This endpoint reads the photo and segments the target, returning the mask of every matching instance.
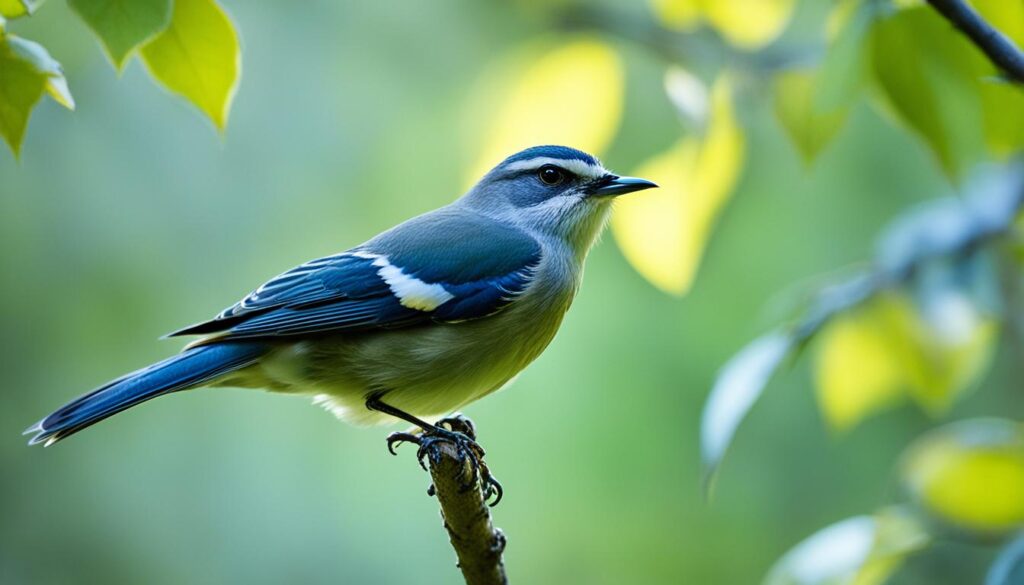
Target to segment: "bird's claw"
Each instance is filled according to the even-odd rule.
[[[397,456],[395,448],[406,442],[413,443],[419,445],[420,443],[420,436],[416,434],[408,432],[393,432],[386,437],[387,448],[391,454]]]
[[[458,414],[439,420],[433,429],[426,429],[420,434],[405,432],[391,433],[387,438],[388,451],[396,456],[395,448],[402,443],[413,443],[418,444],[417,459],[423,469],[428,470],[425,459],[430,456],[432,462],[438,462],[441,453],[433,447],[440,443],[447,443],[454,446],[460,459],[469,461],[471,469],[470,480],[461,487],[465,490],[473,489],[479,479],[482,488],[484,500],[492,507],[499,503],[503,495],[503,489],[500,483],[491,473],[484,460],[485,451],[475,440],[475,429],[473,424],[467,417]]]
[[[471,420],[460,413],[453,413],[451,416],[443,418],[437,421],[436,426],[463,434],[475,443],[476,439],[475,425]]]

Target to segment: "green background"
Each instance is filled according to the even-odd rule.
[[[214,314],[272,275],[310,258],[345,249],[408,217],[447,203],[460,193],[476,135],[464,112],[470,87],[507,51],[548,31],[542,7],[454,0],[428,3],[339,3],[225,2],[244,40],[244,75],[223,141],[193,109],[159,90],[136,61],[118,78],[85,26],[60,2],[48,2],[33,19],[9,24],[11,30],[42,42],[65,67],[80,108],[72,115],[47,99],[33,116],[20,164],[0,151],[0,368],[4,379],[0,426],[0,581],[7,583],[457,583],[458,575],[427,481],[408,446],[394,459],[384,449],[385,428],[349,428],[303,399],[242,390],[191,391],[149,403],[50,449],[28,449],[20,431],[67,400],[115,376],[166,356],[182,345],[157,336]],[[901,447],[935,422],[908,405],[886,413],[841,436],[829,432],[816,409],[806,355],[778,378],[742,428],[710,502],[701,498],[697,440],[699,413],[716,371],[742,344],[780,321],[821,276],[871,256],[873,236],[888,219],[913,202],[953,192],[922,144],[863,105],[813,168],[805,168],[775,122],[768,99],[748,95],[739,105],[749,145],[742,181],[712,237],[694,290],[683,300],[662,295],[633,272],[608,236],[591,254],[584,286],[553,345],[511,388],[467,408],[507,493],[494,518],[510,539],[505,558],[513,583],[755,583],[784,551],[821,527],[851,515],[868,513],[901,496],[894,469]],[[662,62],[638,47],[616,43],[626,60],[628,90],[623,131],[603,162],[622,173],[671,144],[679,134],[661,88]],[[1024,405],[1006,391],[1021,369],[1004,354],[978,391],[958,403],[949,419],[980,413],[1024,417]],[[917,567],[921,582],[965,583],[987,557],[979,552],[977,565],[932,560]]]

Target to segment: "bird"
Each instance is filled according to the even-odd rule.
[[[159,396],[200,387],[238,387],[309,396],[344,421],[360,425],[405,421],[422,430],[422,436],[454,441],[483,457],[470,426],[444,416],[507,385],[551,343],[580,286],[585,258],[606,225],[615,197],[658,186],[649,180],[612,174],[593,156],[568,146],[533,146],[506,158],[456,201],[408,220],[344,252],[308,261],[273,278],[213,318],[170,333],[164,337],[199,336],[175,356],[117,378],[59,408],[25,431],[31,443],[49,446],[115,414]],[[410,433],[395,433],[391,441],[422,440]]]

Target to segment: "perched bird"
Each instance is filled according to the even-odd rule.
[[[648,180],[616,176],[585,152],[562,146],[537,146],[507,157],[456,202],[405,222],[345,252],[307,262],[270,280],[211,320],[173,332],[169,336],[202,335],[178,355],[120,377],[63,406],[26,431],[34,435],[29,444],[50,445],[123,410],[164,394],[204,386],[261,388],[277,392],[310,395],[343,420],[364,425],[402,419],[422,428],[425,434],[472,444],[472,439],[430,422],[502,387],[534,360],[552,340],[580,285],[585,257],[606,223],[613,197],[657,186]]]

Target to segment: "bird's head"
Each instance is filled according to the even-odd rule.
[[[617,196],[658,186],[653,182],[643,179],[619,176],[605,169],[595,157],[581,151],[563,146],[535,146],[510,156],[486,174],[463,198],[462,203],[491,217],[521,226],[529,230],[562,238],[575,248],[585,253],[605,224],[612,200]]]

